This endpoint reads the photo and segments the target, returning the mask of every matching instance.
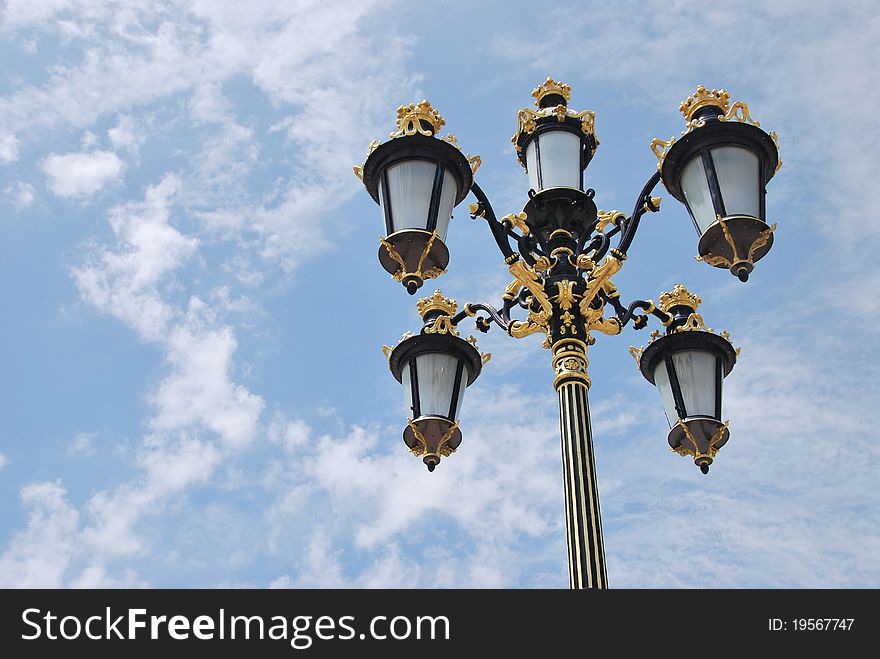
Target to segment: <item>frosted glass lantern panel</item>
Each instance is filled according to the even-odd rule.
[[[439,353],[420,354],[416,359],[419,392],[420,410],[422,416],[430,415],[448,417],[455,383],[455,377],[459,361],[456,357]],[[462,369],[464,375],[467,369]]]
[[[718,179],[726,215],[747,215],[759,218],[760,199],[759,166],[758,157],[752,152],[744,148],[727,146],[712,149],[711,154]]]
[[[449,170],[444,169],[444,175],[440,197],[436,228],[438,234],[441,240],[445,240],[448,227],[458,190],[458,187],[454,177]]]
[[[675,407],[674,398],[670,381],[665,362],[661,360],[654,370],[654,382],[660,394],[664,409],[670,429],[678,422],[678,414]]]
[[[689,350],[673,354],[672,358],[681,390],[686,413],[689,417],[698,416],[715,417],[716,388],[716,371],[717,357],[712,353],[700,350]]]
[[[392,231],[396,232],[405,229],[426,229],[436,167],[436,164],[421,160],[410,160],[389,167],[386,172],[388,184],[392,218]],[[379,196],[384,220],[385,209],[384,177],[379,186]]]
[[[530,187],[536,191],[555,187],[582,188],[582,169],[581,165],[582,145],[580,135],[564,130],[549,130],[541,133],[526,146],[526,162]],[[538,170],[540,166],[541,186],[538,181]],[[537,155],[538,149],[540,153],[540,164]]]
[[[412,386],[410,366],[408,361],[404,366],[401,373],[401,380],[404,390],[404,395],[408,418],[415,418],[416,416],[413,405]]]
[[[696,223],[698,231],[701,236],[716,220],[716,215],[708,185],[706,174],[701,158],[698,154],[684,167],[680,183],[686,202]]]

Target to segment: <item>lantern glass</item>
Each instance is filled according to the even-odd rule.
[[[701,235],[716,221],[716,214],[708,184],[707,175],[700,155],[698,154],[683,168],[680,184],[689,210]]]
[[[445,240],[447,230],[458,191],[458,187],[454,177],[449,170],[444,169],[444,174],[439,202],[438,211],[436,222],[436,229],[441,240]]]
[[[415,359],[415,379],[412,375],[412,360],[403,367],[401,380],[404,386],[405,402],[415,418],[421,416],[440,416],[455,420],[453,417],[459,414],[467,382],[468,374],[463,362],[454,356],[440,353],[428,353],[419,355]],[[418,406],[413,399],[413,380],[415,380],[418,394]],[[452,406],[454,394],[456,398],[454,407]],[[456,379],[458,384],[456,393]]]
[[[379,192],[380,206],[383,218],[386,214],[386,198],[384,188],[384,181],[387,177],[391,216],[391,233],[407,229],[418,229],[432,231],[436,228],[441,240],[445,239],[448,226],[457,193],[457,185],[454,177],[449,170],[435,163],[426,160],[412,159],[389,166],[379,184]],[[438,166],[442,174],[438,180]]]
[[[526,163],[530,186],[535,192],[554,187],[563,187],[582,189],[582,144],[580,136],[567,130],[546,130],[536,135],[526,146]]]
[[[725,209],[726,215],[745,215],[760,218],[760,200],[759,161],[757,155],[751,151],[740,147],[727,146],[712,149],[711,154],[718,179]]]
[[[664,409],[670,428],[678,421],[678,414],[676,410],[671,384],[665,363],[661,360],[657,366],[654,373],[654,382],[660,394]]]
[[[674,370],[674,379],[668,371],[667,364],[664,359],[656,366],[654,374],[655,383],[658,387],[670,427],[676,424],[680,416],[675,404],[674,380],[677,380],[684,409],[685,419],[698,416],[716,418],[716,401],[720,399],[721,391],[716,389],[718,362],[718,357],[713,353],[701,350],[684,350],[673,354],[671,359]]]

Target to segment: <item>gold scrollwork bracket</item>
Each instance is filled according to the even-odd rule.
[[[668,140],[662,140],[658,138],[653,139],[650,145],[652,151],[658,160],[658,166],[657,164],[658,171],[661,170],[666,156],[669,150],[674,144],[676,141],[676,137],[672,137]]]
[[[637,370],[640,370],[640,364],[641,356],[645,348],[641,347],[630,346],[629,350],[629,354],[633,357],[636,362],[636,366]]]
[[[547,294],[544,289],[543,280],[537,273],[522,260],[519,260],[509,265],[509,271],[524,287],[528,289],[540,306],[546,322],[551,316],[553,311],[551,303]]]
[[[467,154],[467,160],[471,168],[472,174],[474,176],[481,165],[481,157],[478,155],[471,156],[470,154]]]
[[[452,323],[452,318],[449,316],[441,315],[436,318],[433,324],[425,328],[424,331],[427,334],[450,334],[454,336],[458,336],[461,334],[455,329],[456,325]]]
[[[743,102],[735,102],[726,113],[718,116],[719,121],[727,121],[734,120],[743,123],[749,123],[757,127],[760,127],[760,122],[754,120],[750,115],[747,103]]]
[[[523,236],[528,236],[530,231],[526,222],[527,218],[527,214],[524,212],[516,214],[509,214],[504,216],[500,220],[502,224],[506,222],[510,224],[511,228],[519,230]]]
[[[604,211],[599,209],[597,216],[596,230],[600,233],[604,233],[608,225],[616,226],[627,217],[625,214],[618,210]]]
[[[379,140],[373,139],[368,146],[367,159],[380,145]],[[355,174],[363,183],[363,176],[364,162],[360,165],[352,167]]]

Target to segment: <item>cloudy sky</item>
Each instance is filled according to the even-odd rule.
[[[461,449],[431,474],[405,450],[403,396],[379,348],[418,324],[413,301],[376,260],[380,213],[352,173],[373,138],[388,139],[397,105],[429,98],[467,151],[483,157],[477,178],[500,214],[521,210],[528,184],[508,141],[532,88],[550,74],[572,85],[572,108],[596,110],[600,148],[586,175],[601,209],[628,209],[657,164],[648,143],[682,131],[678,103],[700,85],[725,88],[779,138],[784,165],[768,189],[768,219],[779,224],[773,249],[746,284],[694,260],[697,238],[683,208],[664,193],[663,212],[646,218],[617,283],[626,299],[654,297],[679,281],[702,295],[707,325],[729,330],[743,354],[726,384],[725,411],[733,434],[707,476],[668,449],[661,399],[635,368],[627,348],[645,344],[647,331],[600,338],[591,351],[591,398],[609,577],[612,587],[880,587],[880,455],[872,413],[877,407],[880,218],[876,210],[876,110],[880,103],[880,13],[873,2],[575,2],[540,10],[528,2],[434,2],[428,15],[420,3],[361,0],[357,2],[6,0],[0,4],[0,434],[0,586],[315,587],[568,587],[558,423],[548,354],[536,335],[517,342],[493,331],[479,340],[495,356],[465,398]],[[436,284],[459,301],[497,301],[508,279],[487,228],[469,219],[460,207],[449,230],[450,269]]]

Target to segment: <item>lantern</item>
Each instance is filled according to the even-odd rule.
[[[693,95],[681,103],[680,108],[687,122],[684,136],[677,140],[654,140],[651,147],[660,160],[659,167],[664,185],[675,198],[684,203],[700,236],[698,259],[714,266],[728,269],[742,281],[746,282],[755,265],[771,248],[776,225],[768,226],[766,221],[765,186],[781,166],[775,132],[767,133],[759,128],[760,124],[752,119],[747,104],[740,102],[730,105],[728,91],[707,89],[701,85]]]
[[[380,207],[385,229],[384,236],[380,238],[379,260],[383,267],[413,295],[425,279],[437,277],[444,272],[449,260],[449,252],[444,242],[453,208],[465,198],[473,184],[473,175],[481,159],[462,154],[455,138],[450,135],[440,140],[437,133],[445,121],[426,99],[420,103],[397,108],[397,129],[383,145],[373,141],[366,162],[355,170],[373,199]]]
[[[666,335],[656,339],[642,351],[639,360],[639,368],[646,379],[658,388],[670,427],[668,441],[672,449],[681,455],[693,456],[695,463],[705,475],[718,450],[730,439],[726,421],[722,424],[722,383],[736,362],[737,354],[725,334],[717,335],[706,329],[700,315],[695,312],[701,300],[677,284],[672,293],[662,293],[660,307],[673,318]]]
[[[465,340],[459,337],[451,318],[457,307],[455,301],[442,296],[438,289],[432,297],[420,299],[416,306],[425,324],[420,334],[406,337],[393,349],[384,347],[392,374],[403,385],[406,404],[411,416],[403,435],[404,441],[414,455],[422,457],[429,471],[433,471],[440,460],[454,452],[462,442],[462,434],[457,425],[465,391],[476,379],[491,355],[481,355],[477,349],[475,339]]]
[[[520,161],[528,173],[530,187],[535,195],[552,188],[565,188],[584,191],[583,172],[594,154],[598,144],[594,134],[594,111],[576,113],[567,107],[571,90],[570,86],[549,78],[533,91],[538,110],[522,109],[518,116],[518,130],[512,139]]]

